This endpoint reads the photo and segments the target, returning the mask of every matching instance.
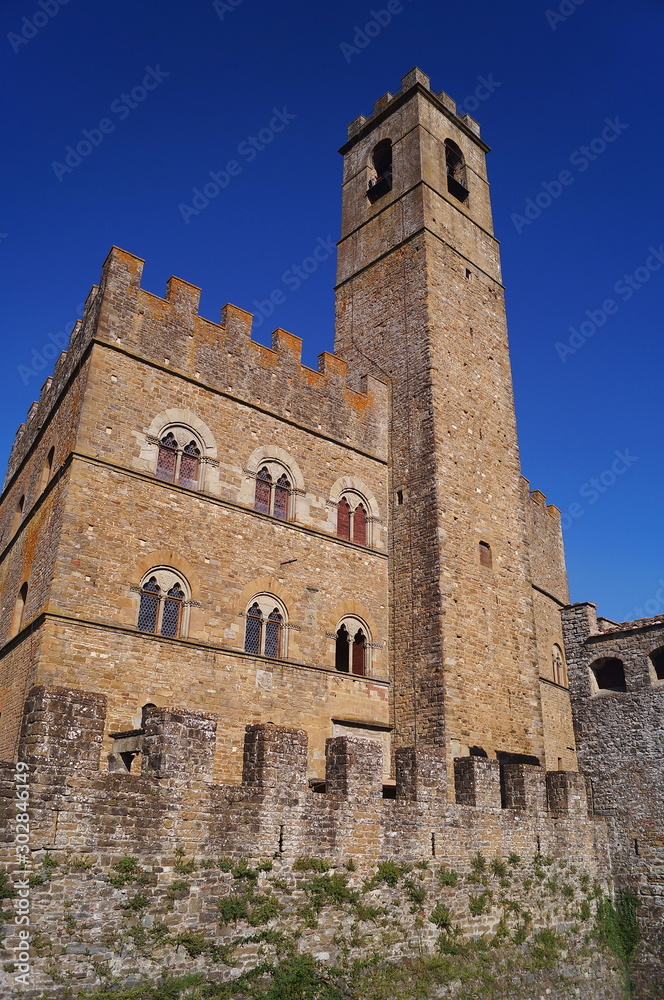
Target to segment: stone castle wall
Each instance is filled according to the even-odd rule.
[[[307,738],[302,731],[264,724],[246,727],[241,785],[212,783],[217,721],[211,714],[174,709],[149,709],[141,738],[141,773],[108,773],[104,750],[105,698],[82,690],[36,687],[27,700],[19,760],[29,767],[29,801],[21,806],[30,816],[30,871],[37,874],[46,852],[66,876],[41,889],[44,879],[35,882],[30,925],[39,945],[33,959],[32,986],[55,996],[58,981],[48,977],[56,967],[87,983],[99,981],[99,961],[114,956],[109,937],[134,893],[112,890],[122,856],[136,859],[142,871],[161,872],[130,887],[157,903],[169,885],[174,857],[207,858],[214,869],[217,859],[269,859],[287,874],[297,858],[316,857],[338,867],[342,859],[362,874],[386,859],[407,867],[423,861],[422,871],[442,865],[472,873],[474,856],[519,858],[518,864],[557,865],[555,882],[583,875],[589,884],[605,887],[610,876],[606,821],[589,815],[584,779],[576,773],[553,772],[521,764],[500,765],[494,760],[471,757],[456,760],[454,802],[445,795],[446,770],[443,758],[435,753],[403,748],[396,753],[396,798],[383,799],[381,745],[344,736],[327,742],[325,792],[310,791],[307,784]],[[164,913],[172,935],[195,932],[220,945],[227,940],[216,909],[176,905],[174,916]],[[498,879],[486,895],[485,915],[473,922],[458,898],[452,908],[461,930],[469,934],[494,933],[503,914]],[[573,927],[582,894],[569,909],[533,902],[530,932],[542,926]],[[16,812],[15,766],[1,766],[1,819],[12,831]],[[52,945],[68,936],[57,931],[68,916],[65,900],[77,908],[80,929],[72,940],[83,944],[56,950],[62,957],[54,964]],[[16,842],[12,837],[0,851],[1,862],[15,870]],[[171,949],[161,960],[163,968],[182,969],[182,955]],[[188,899],[193,888],[187,880],[163,900]],[[214,874],[205,878],[222,896],[227,890]],[[134,960],[125,958],[115,969],[125,977]],[[464,891],[482,893],[488,883],[485,878]],[[427,948],[435,945],[435,927],[427,924]],[[217,977],[230,975],[211,964],[208,969]],[[246,960],[257,962],[255,948]],[[573,858],[574,871],[563,871]],[[4,947],[14,943],[10,932]]]
[[[4,550],[0,555],[0,578],[4,596],[0,632],[7,642],[2,652],[2,754],[10,758],[16,750],[26,689],[33,683],[80,684],[109,696],[108,730],[137,726],[143,704],[183,703],[196,710],[212,707],[226,719],[226,733],[217,762],[218,774],[239,780],[242,734],[247,718],[302,725],[311,735],[310,778],[323,777],[325,741],[337,723],[390,727],[387,693],[386,386],[374,378],[364,382],[364,393],[347,388],[345,363],[331,354],[322,355],[319,373],[299,365],[299,339],[276,330],[272,351],[250,340],[251,317],[229,305],[220,327],[196,316],[197,289],[171,278],[166,301],[139,289],[141,261],[114,249],[105,265],[99,290],[92,290],[84,316],[15,443],[0,514]],[[138,633],[139,586],[144,572],[157,565],[170,565],[184,575],[192,592],[185,635],[175,640]],[[201,487],[195,491],[155,479],[159,433],[171,421],[192,427],[203,444]],[[284,605],[289,617],[280,660],[244,654],[245,612],[253,593],[273,593]],[[255,477],[262,460],[282,459],[293,475],[292,517],[283,522],[254,510]],[[370,630],[369,680],[334,670],[335,631],[343,615],[358,615]],[[366,498],[369,538],[363,547],[336,537],[337,500],[343,489],[357,490]],[[13,637],[16,600],[24,580],[30,582],[20,635]],[[49,474],[44,478],[45,456],[56,446]],[[20,496],[26,498],[19,523],[14,512]]]
[[[595,811],[608,817],[610,824],[610,848],[617,885],[638,895],[645,945],[638,956],[637,971],[643,982],[653,983],[652,992],[644,988],[643,996],[658,998],[664,964],[664,769],[664,679],[658,679],[649,654],[664,646],[664,622],[661,618],[620,624],[597,620],[594,604],[576,604],[564,610],[563,617],[575,727],[578,739],[579,763],[590,782]],[[592,668],[606,658],[617,658],[624,664],[625,692],[599,688]]]
[[[546,503],[546,497],[538,490],[531,491],[527,480],[522,479],[527,535],[537,655],[540,677],[540,693],[544,731],[544,759],[546,767],[576,770],[578,766],[570,700],[563,669],[563,677],[554,677],[553,652],[556,645],[564,657],[564,645],[560,609],[570,603],[559,509]]]

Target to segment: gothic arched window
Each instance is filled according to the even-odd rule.
[[[340,671],[362,676],[368,673],[370,651],[367,625],[354,617],[346,617],[340,623],[336,632],[335,645],[335,668]]]
[[[170,637],[177,637],[185,633],[185,614],[188,589],[185,580],[171,568],[162,567],[150,571],[143,579],[140,589],[140,599],[137,626],[140,631]]]
[[[254,501],[254,509],[260,512],[282,520],[289,520],[291,504],[292,484],[287,472],[277,463],[270,462],[261,466],[256,478]]]
[[[372,204],[392,189],[393,178],[392,141],[387,138],[380,141],[373,149],[371,159],[374,176],[370,179],[367,195]]]
[[[164,482],[175,483],[185,488],[194,490],[199,488],[202,448],[201,444],[188,427],[172,427],[162,434],[159,440],[159,444],[156,471],[156,477]]]
[[[285,608],[274,596],[267,594],[261,594],[254,598],[246,613],[246,620],[244,648],[245,652],[261,655],[272,658],[285,658],[285,629],[286,615]]]
[[[448,191],[456,198],[462,202],[466,201],[469,194],[467,184],[466,167],[464,158],[461,150],[457,144],[451,139],[445,139],[445,154],[447,181]]]
[[[561,648],[558,644],[554,644],[552,651],[552,661],[553,679],[555,683],[565,687],[566,685],[565,666],[563,654]]]
[[[337,509],[337,536],[364,546],[368,545],[368,523],[366,502],[356,493],[346,493],[340,498]]]

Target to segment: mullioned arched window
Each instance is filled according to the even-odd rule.
[[[357,494],[353,493],[346,493],[340,498],[337,509],[337,536],[364,546],[368,545],[368,522],[366,501]]]
[[[562,686],[566,686],[566,675],[564,658],[561,647],[557,644],[554,644],[552,651],[552,663],[553,681]]]
[[[156,477],[162,481],[177,484],[185,488],[194,490],[199,488],[202,447],[201,443],[188,427],[170,427],[163,432],[159,439],[156,473]]]
[[[254,500],[254,509],[262,513],[270,515],[281,520],[289,520],[291,516],[291,505],[292,481],[286,470],[278,463],[269,461],[262,464],[256,476],[256,482]]]
[[[336,632],[335,649],[335,668],[340,671],[362,676],[368,673],[369,667],[369,631],[365,623],[354,617],[349,616],[342,619]]]
[[[140,587],[140,599],[137,626],[140,631],[170,637],[177,637],[185,634],[187,602],[189,595],[189,589],[184,577],[171,568],[161,567],[150,570],[144,577]]]
[[[244,648],[245,652],[273,658],[284,658],[286,642],[286,612],[283,604],[270,594],[260,594],[253,598],[246,612],[246,619]]]

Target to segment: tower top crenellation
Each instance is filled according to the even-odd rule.
[[[402,78],[400,89],[395,95],[388,91],[375,102],[372,114],[368,116],[360,115],[351,122],[348,127],[348,141],[352,142],[363,132],[367,124],[375,124],[377,117],[384,113],[395,101],[403,99],[408,92],[418,88],[463,126],[478,139],[480,135],[480,126],[469,114],[457,115],[456,101],[444,91],[437,93],[432,90],[430,79],[419,67],[415,67]]]

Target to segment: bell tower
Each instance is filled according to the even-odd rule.
[[[485,159],[489,150],[471,116],[457,117],[455,103],[446,93],[433,93],[427,76],[416,68],[403,78],[401,92],[380,97],[370,118],[357,117],[341,150],[344,160],[342,231],[338,259],[335,351],[364,370],[390,381],[390,648],[396,745],[426,744],[445,748],[450,761],[460,746],[490,753],[543,757],[543,732],[527,540],[498,244],[494,236]]]

